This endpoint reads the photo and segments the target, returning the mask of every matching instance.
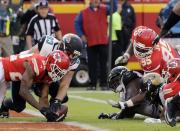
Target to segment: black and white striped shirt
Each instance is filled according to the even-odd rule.
[[[52,13],[48,13],[47,17],[45,18],[43,18],[39,15],[38,14],[33,17],[30,21],[27,28],[26,33],[26,35],[31,35],[33,38],[35,42],[41,38],[42,36],[47,35],[55,35],[55,31],[56,32],[60,30],[59,24],[58,26],[58,22],[56,18]]]

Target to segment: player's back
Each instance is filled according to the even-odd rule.
[[[36,75],[37,75],[41,74],[39,73],[45,70],[45,57],[41,56],[38,54],[29,54],[21,55],[17,54],[19,55],[11,55],[10,57],[2,58],[3,68],[4,68],[5,80],[8,81],[17,81],[22,79],[22,76],[25,70],[24,64],[26,63],[24,62],[29,62],[32,68]]]
[[[43,36],[43,37],[38,44],[39,54],[43,56],[47,56],[55,50],[57,50],[59,45],[59,42],[61,41],[59,41],[55,38],[51,36],[45,35],[47,36]]]
[[[177,52],[175,50],[171,45],[166,43],[165,41],[161,40],[160,41],[153,50],[153,54],[152,52],[151,56],[146,57],[141,59],[139,59],[140,64],[142,68],[145,72],[156,72],[160,74],[161,74],[163,69],[164,69],[167,62],[168,61],[173,58],[175,58],[179,57]]]

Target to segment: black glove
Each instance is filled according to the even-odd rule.
[[[98,117],[98,119],[109,119],[109,114],[105,113],[101,113]]]
[[[46,117],[47,121],[51,122],[55,122],[58,118],[58,115],[57,115],[50,110],[50,108],[44,107],[40,109],[40,112]]]
[[[50,101],[50,109],[52,112],[56,112],[61,109],[61,100],[54,98],[53,97]]]
[[[105,113],[101,113],[98,117],[98,119],[108,119],[117,120],[119,118],[119,114],[117,113],[113,113],[109,114]]]

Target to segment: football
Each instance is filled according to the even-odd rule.
[[[68,106],[66,105],[61,105],[61,107],[56,113],[59,117],[55,120],[58,122],[63,121],[65,118],[67,114],[68,110]]]

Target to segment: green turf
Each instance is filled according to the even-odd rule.
[[[144,119],[134,119],[114,120],[100,120],[96,117],[102,112],[110,113],[113,112],[118,112],[119,110],[112,107],[106,104],[102,103],[98,103],[82,100],[71,98],[70,97],[68,104],[69,110],[68,115],[65,121],[67,122],[71,122],[73,121],[85,124],[87,124],[100,128],[107,129],[110,131],[180,131],[180,124],[177,124],[177,126],[173,128],[165,124],[147,124],[143,123]],[[70,90],[69,95],[78,96],[80,96],[86,98],[92,98],[100,100],[115,99],[117,98],[117,96],[111,93],[96,92],[84,93],[79,93],[75,91],[81,91],[81,89],[75,88],[71,89]],[[37,122],[41,121],[45,121],[45,119],[43,118],[36,118],[30,117],[28,118],[18,118],[4,119],[0,120],[0,122],[4,122],[8,121],[8,122],[12,121],[13,122],[26,121]],[[28,105],[27,104],[27,108],[34,109]]]

